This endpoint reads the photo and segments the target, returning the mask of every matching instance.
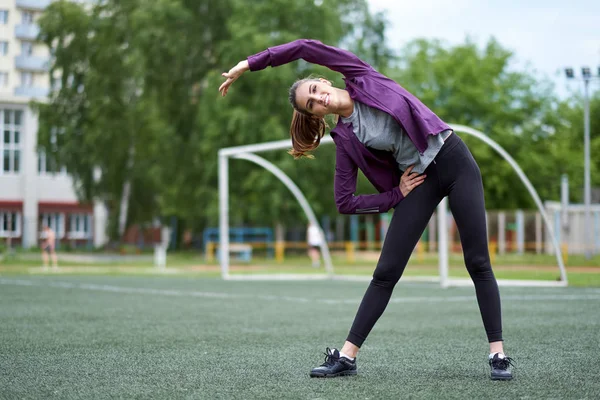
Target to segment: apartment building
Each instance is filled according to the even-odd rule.
[[[49,51],[44,45],[36,42],[40,27],[35,23],[51,0],[0,0],[0,125],[2,132],[0,139],[0,243],[9,239],[12,245],[21,245],[26,248],[38,245],[43,224],[48,224],[56,233],[59,247],[67,245],[76,246],[98,247],[105,243],[106,210],[102,204],[82,204],[77,199],[72,180],[65,169],[51,165],[42,154],[37,151],[37,117],[27,104],[33,99],[44,100],[48,94],[50,82],[48,73]]]

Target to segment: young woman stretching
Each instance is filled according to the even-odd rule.
[[[359,349],[388,304],[394,287],[401,277],[411,254],[439,202],[446,196],[459,231],[466,266],[475,286],[477,300],[490,346],[489,364],[491,368],[491,380],[512,380],[511,359],[504,356],[503,347],[500,296],[496,280],[492,271],[488,252],[483,187],[479,168],[467,147],[448,125],[399,84],[379,73],[351,52],[322,44],[318,41],[301,39],[293,42],[269,48],[242,61],[228,72],[221,75],[227,79],[218,89],[224,97],[232,83],[248,70],[257,71],[269,66],[275,67],[300,59],[325,66],[342,74],[346,85],[345,89],[334,88],[326,79],[305,79],[295,82],[290,90],[289,99],[294,110],[290,131],[293,147],[290,153],[298,159],[317,147],[327,128],[323,117],[329,114],[339,115],[338,123],[330,133],[336,145],[336,160],[334,186],[335,201],[339,212],[344,214],[383,213],[395,208],[373,277],[361,303],[345,343],[340,351],[327,349],[325,363],[311,371],[311,377],[331,377],[357,374],[356,357]],[[355,196],[358,168],[378,190],[379,194]]]

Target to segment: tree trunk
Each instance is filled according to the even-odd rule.
[[[133,144],[131,144],[129,150],[129,157],[127,163],[127,177],[123,185],[123,189],[121,197],[120,206],[118,226],[118,232],[120,239],[124,235],[127,224],[128,209],[131,192],[132,183],[131,180],[131,171],[133,170],[134,162],[135,148]]]

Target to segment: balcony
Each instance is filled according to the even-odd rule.
[[[16,0],[16,5],[17,7],[31,10],[36,10],[40,11],[46,9],[51,2],[51,0]]]
[[[31,98],[45,98],[48,96],[49,90],[48,88],[38,87],[29,87],[19,86],[21,87],[16,87],[14,92],[16,96],[19,96]]]
[[[36,40],[40,30],[39,26],[35,24],[20,24],[15,26],[15,36],[19,39],[32,40]]]
[[[15,57],[15,64],[16,68],[24,70],[39,72],[44,72],[49,70],[49,57],[40,57],[32,56],[20,55]]]

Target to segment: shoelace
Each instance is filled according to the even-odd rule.
[[[502,369],[506,369],[510,366],[516,367],[516,363],[513,358],[508,357],[504,357],[506,358],[500,359],[498,358],[493,364],[498,368]]]
[[[323,353],[325,356],[324,362],[321,366],[330,366],[335,364],[339,359],[339,357],[336,357],[329,347],[327,347],[325,353]]]

